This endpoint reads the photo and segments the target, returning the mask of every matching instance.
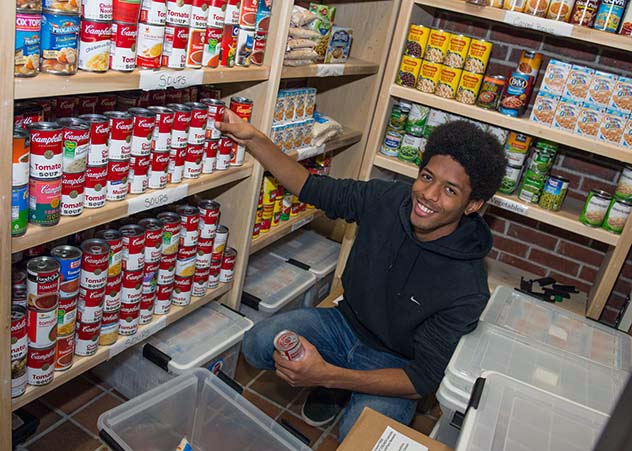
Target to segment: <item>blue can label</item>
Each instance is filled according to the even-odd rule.
[[[17,12],[16,17],[15,46],[15,70],[14,74],[17,76],[29,76],[36,75],[39,71],[40,42],[41,20],[41,15]]]
[[[81,253],[78,257],[74,258],[70,258],[58,259],[60,266],[60,274],[62,286],[66,281],[67,282],[75,281],[79,279],[81,272]],[[77,288],[78,291],[78,285]]]
[[[42,72],[69,74],[75,73],[77,69],[77,60],[78,38],[80,23],[79,15],[58,14],[51,12],[45,12],[42,16],[41,40],[42,62],[41,68]]]
[[[29,194],[28,185],[12,187],[11,216],[11,232],[12,236],[20,236],[24,234],[27,226],[29,209]]]
[[[524,112],[528,104],[534,80],[532,76],[526,75],[519,72],[513,72],[508,82],[506,91],[502,99],[499,111],[503,114],[515,117],[521,116]]]
[[[607,32],[616,33],[619,28],[628,0],[602,0],[596,16],[593,28]]]

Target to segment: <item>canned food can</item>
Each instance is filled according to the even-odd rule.
[[[424,56],[425,60],[435,63],[443,64],[449,47],[450,40],[452,35],[444,30],[438,29],[431,29],[429,34],[428,41]]]
[[[206,104],[199,102],[190,102],[185,105],[191,108],[191,119],[189,125],[189,129],[187,141],[188,144],[192,144],[199,145],[204,143],[206,136],[206,131],[208,116],[208,108]]]
[[[11,301],[12,305],[18,305],[26,308],[28,304],[27,301],[27,274],[25,270],[17,269],[14,265],[12,272],[11,280],[12,282],[12,294]],[[15,262],[12,257],[12,263],[15,265],[16,261]],[[19,254],[14,254],[11,256],[14,257]]]
[[[190,24],[192,7],[193,0],[166,0],[167,4],[167,11],[166,22],[170,24],[180,25],[184,25],[188,26]]]
[[[110,21],[103,21],[89,20],[84,17],[81,22],[79,38],[78,61],[78,68],[83,70],[95,72],[106,72],[109,67],[109,63],[112,33],[112,26]]]
[[[140,302],[129,304],[122,303],[119,313],[119,335],[124,336],[128,336],[136,334],[138,327],[139,323],[140,307]]]
[[[424,106],[419,104],[413,104],[407,119],[404,129],[406,133],[413,136],[422,137],[423,133],[428,117],[430,111],[429,107]]]
[[[95,114],[99,96],[95,94],[94,95],[90,94],[91,95],[84,95],[80,96],[80,102],[78,106],[77,113],[79,115],[86,115]],[[109,41],[108,43],[108,53],[109,51]],[[106,65],[107,68],[107,62]]]
[[[433,63],[428,61],[423,61],[421,65],[420,73],[416,85],[416,89],[422,92],[429,93],[431,94],[435,92],[440,79],[442,65],[437,63]]]
[[[31,258],[27,263],[27,268],[26,290],[29,308],[45,311],[49,311],[57,308],[59,293],[60,266],[58,261],[51,257],[42,256]]]
[[[144,270],[139,270],[135,271],[123,271],[123,280],[121,290],[121,303],[126,304],[140,302],[142,294],[142,289],[144,274]]]
[[[27,381],[27,355],[25,355],[18,359],[11,361],[11,397],[14,398],[20,396],[25,393],[26,389]]]
[[[524,177],[518,193],[518,198],[526,202],[531,203],[537,204],[544,185],[544,181],[537,179],[531,178],[529,175],[531,171],[527,170]]]
[[[168,108],[160,106],[151,106],[147,109],[156,114],[156,119],[152,139],[152,151],[156,151],[160,152],[169,151],[171,146],[171,136],[173,125],[175,112]]]
[[[380,149],[381,153],[388,156],[395,157],[398,155],[398,151],[402,142],[404,135],[405,134],[400,131],[389,128],[386,131],[383,143]]]
[[[217,27],[212,27],[210,26],[206,28],[202,61],[202,66],[207,67],[216,68],[219,66],[221,53],[221,46],[223,38],[224,29],[223,26]]]
[[[151,155],[151,160],[148,175],[148,188],[153,189],[162,189],[166,187],[168,179],[168,169],[170,158],[170,151],[153,151]]]
[[[46,348],[35,348],[30,345],[28,349],[27,366],[26,372],[27,374],[27,381],[29,385],[38,386],[49,384],[53,379],[53,375],[55,363],[56,342],[50,346]]]
[[[111,111],[104,114],[109,120],[109,136],[108,153],[109,159],[120,160],[129,160],[131,153],[131,147],[132,135],[134,127],[134,119],[132,115],[125,112]]]
[[[430,29],[421,25],[411,24],[408,32],[404,55],[416,58],[423,58],[430,33]]]
[[[218,121],[223,121],[223,119],[225,108],[225,102],[219,99],[209,98],[203,98],[200,102],[207,106],[206,139],[219,139],[221,135],[221,131],[215,127],[215,123]]]
[[[181,222],[180,216],[176,213],[172,212],[164,212],[157,215],[157,218],[161,220],[163,224],[163,231],[162,252],[163,256],[177,254],[179,242]]]
[[[202,66],[202,62],[205,44],[206,28],[195,28],[191,27],[189,31],[186,53],[186,61],[185,66],[188,68],[199,68]]]
[[[156,299],[154,303],[154,309],[153,313],[157,315],[163,315],[169,313],[171,304],[171,299],[170,299],[173,288],[173,281],[172,283],[163,285],[158,284],[157,288]]]
[[[223,67],[233,67],[235,62],[235,57],[237,49],[237,41],[239,29],[238,25],[231,25],[226,23],[223,27],[222,38],[220,45],[221,46],[220,53],[220,65]]]
[[[180,238],[179,246],[183,247],[195,246],[197,243],[199,231],[198,232],[199,224],[199,216],[200,212],[198,208],[190,205],[185,205],[177,207],[176,212],[181,217]]]
[[[506,77],[499,75],[492,75],[490,76],[485,76],[482,83],[476,103],[477,106],[485,109],[494,110],[498,109],[499,103],[504,91],[506,82]]]
[[[481,39],[473,39],[471,42],[467,57],[465,62],[464,69],[466,71],[479,74],[484,74],[486,70],[490,58],[493,45],[492,43]]]
[[[19,186],[27,185],[29,181],[30,141],[29,133],[27,131],[20,129],[14,129],[13,136],[12,159],[12,186],[16,187]]]
[[[250,66],[252,57],[255,39],[255,29],[248,29],[240,28],[238,34],[237,42],[236,65],[239,66],[246,67]]]
[[[19,360],[25,357],[27,353],[28,344],[27,327],[27,311],[25,307],[15,305],[11,305],[11,361]]]
[[[168,285],[173,283],[175,274],[176,264],[178,253],[172,254],[162,255],[160,262],[159,269],[157,276],[157,285]]]
[[[72,367],[73,362],[74,350],[74,330],[73,333],[69,335],[63,336],[59,336],[56,343],[55,366],[55,371],[64,371]]]
[[[57,330],[58,336],[65,336],[74,333],[76,320],[77,311],[78,293],[70,297],[60,297],[58,305],[58,321]]]
[[[532,0],[527,2],[524,13],[538,17],[545,17],[550,5],[551,0]]]
[[[193,280],[193,275],[186,277],[182,277],[176,276],[175,278],[173,290],[171,293],[171,305],[183,306],[189,305],[191,298],[191,292]]]
[[[402,59],[396,81],[396,84],[403,86],[408,87],[414,88],[417,82],[421,68],[422,63],[422,59],[409,56],[403,56]]]
[[[219,223],[220,211],[221,206],[217,201],[204,199],[198,203],[199,215],[199,239],[210,239],[214,238],[218,223]]]
[[[84,172],[87,164],[87,159],[90,143],[90,126],[83,120],[76,118],[62,118],[57,121],[63,128],[62,148],[63,158],[63,173],[71,173]]]
[[[81,17],[88,20],[111,21],[112,19],[112,11],[113,9],[112,0],[81,0]]]
[[[215,168],[217,170],[227,170],[230,165],[231,156],[234,142],[228,136],[222,135],[219,142],[219,147],[217,152]]]
[[[221,261],[222,256],[224,252],[224,249],[228,240],[229,231],[228,227],[223,225],[219,225],[216,230],[213,247],[212,260],[217,260]]]
[[[190,144],[187,147],[185,160],[184,164],[184,168],[183,177],[186,179],[194,179],[199,177],[202,171],[202,162],[204,155],[204,145],[202,144],[198,145]]]
[[[116,106],[117,95],[113,94],[99,94],[97,104],[95,110],[96,114],[104,115],[105,112],[113,110]],[[87,120],[89,119],[84,119]]]
[[[112,229],[104,229],[96,232],[95,237],[96,238],[103,240],[109,245],[108,262],[108,277],[116,276],[121,273],[122,269],[123,243],[123,239],[122,235],[118,230]]]
[[[63,160],[62,144],[63,142],[63,129],[57,122],[38,122],[30,126],[30,177],[42,179],[55,179],[62,176]]]
[[[90,290],[103,289],[106,285],[107,281],[109,257],[109,247],[108,242],[102,239],[94,238],[83,241],[81,245],[81,249],[83,253],[81,268],[81,287]]]
[[[518,64],[517,71],[523,74],[535,77],[537,77],[539,71],[541,66],[542,60],[542,54],[538,53],[534,51],[523,50]]]
[[[102,321],[99,339],[99,346],[108,346],[113,344],[117,341],[118,337],[119,325],[119,310],[105,314]]]
[[[632,35],[632,8],[628,7],[621,21],[621,26],[619,32],[619,34],[623,35],[630,36]]]
[[[75,355],[82,356],[91,356],[95,354],[98,348],[98,342],[100,333],[101,321],[97,321],[99,322],[87,323],[78,322],[75,336]]]
[[[632,209],[632,202],[627,200],[614,197],[611,201],[608,209],[606,213],[602,224],[602,228],[616,234],[621,234],[626,224],[628,218]]]
[[[527,107],[533,86],[533,77],[517,72],[512,73],[507,85],[507,88],[500,103],[499,113],[514,117],[518,117],[523,115]]]
[[[559,211],[566,195],[570,181],[565,178],[553,175],[550,175],[547,179],[539,200],[539,206],[545,209],[555,211]]]
[[[251,57],[251,62],[253,65],[260,66],[262,65],[264,60],[267,43],[268,32],[257,29],[255,33],[254,39],[253,50]]]
[[[117,160],[111,159],[108,163],[107,188],[106,200],[111,201],[119,201],[124,200],[128,193],[128,177],[130,162],[129,160]]]
[[[14,110],[14,128],[30,128],[31,125],[35,123],[44,121],[44,108],[37,102],[16,102]]]
[[[27,226],[29,214],[29,185],[24,185],[22,186],[16,186],[12,187],[11,208],[11,236],[14,237],[21,236],[25,234]]]
[[[212,251],[213,247],[213,238],[209,239],[200,239],[197,248],[197,253],[195,261],[195,269],[209,268],[211,264]]]
[[[120,307],[121,301],[121,293],[123,273],[119,273],[118,275],[114,276],[109,276],[107,282],[106,287],[106,291],[104,301],[104,312],[108,313],[111,312],[118,311]]]
[[[414,163],[418,157],[424,138],[415,136],[406,133],[403,137],[402,142],[397,153],[397,157],[401,160]]]
[[[86,172],[84,194],[84,208],[100,208],[105,205],[107,190],[107,173],[108,165],[102,166],[90,166],[86,168]]]
[[[139,20],[140,10],[141,4],[141,0],[113,0],[113,10],[112,19],[115,21],[119,21],[129,23],[137,23]]]
[[[219,28],[223,27],[225,20],[226,4],[226,0],[210,0],[207,21],[207,27],[212,27]]]
[[[227,247],[223,254],[221,266],[219,276],[219,281],[223,283],[228,283],[233,280],[234,272],[234,267],[237,256],[237,251],[233,248]]]
[[[205,268],[196,268],[193,278],[191,294],[195,297],[201,297],[205,295],[207,291],[208,287],[208,278],[210,271],[210,267]]]
[[[154,294],[148,296],[146,300],[141,301],[139,316],[139,325],[145,325],[150,323],[153,319],[153,311],[155,298]]]
[[[164,36],[165,34],[165,26],[159,25],[139,24],[138,31],[136,61],[136,66],[147,69],[156,69],[160,67]]]
[[[133,127],[131,141],[131,156],[149,156],[152,149],[152,142],[156,121],[156,113],[150,110],[143,108],[130,108],[127,112],[133,116]]]
[[[155,25],[165,25],[166,21],[167,11],[166,0],[142,0],[139,22]]]
[[[43,11],[41,25],[41,56],[40,71],[45,73],[64,74],[68,75],[77,73],[77,60],[78,40],[80,25],[80,17],[75,13],[65,13],[48,10]]]
[[[16,14],[15,31],[15,44],[14,77],[29,77],[37,75],[39,72],[41,20],[41,14],[28,11],[17,10]]]
[[[144,228],[145,232],[145,245],[144,243],[145,263],[146,266],[151,263],[156,263],[160,261],[161,255],[161,249],[163,237],[163,224],[161,220],[156,218],[146,218],[139,221],[138,225]]]
[[[463,69],[471,42],[471,38],[461,34],[460,35],[452,34],[449,37],[447,49],[443,63],[446,66],[459,69]]]
[[[253,102],[251,99],[243,97],[231,97],[230,108],[236,115],[247,122],[251,122],[253,110]],[[245,155],[245,146],[242,144],[237,144],[233,150],[233,156],[230,162],[230,166],[241,166],[243,163]]]
[[[187,54],[187,45],[189,38],[189,29],[188,25],[176,25],[170,24],[165,27],[165,34],[161,60],[161,66],[176,69],[182,69],[185,67]]]
[[[124,23],[112,22],[112,36],[109,59],[109,68],[113,70],[128,72],[134,70],[136,66],[136,47],[138,35],[138,24],[134,23]]]
[[[471,105],[475,104],[483,79],[483,74],[476,74],[468,72],[463,72],[456,94],[456,100],[462,103]]]
[[[75,111],[78,109],[80,100],[78,96],[65,97],[58,98],[55,102],[55,111],[54,115],[56,118],[71,117],[75,115]]]
[[[275,335],[273,342],[275,349],[286,359],[290,361],[296,361],[304,358],[305,350],[298,334],[289,330],[284,330]]]
[[[504,9],[517,12],[524,12],[526,8],[527,0],[505,0],[503,6]]]
[[[157,278],[160,266],[160,261],[153,263],[149,263],[145,265],[143,280],[142,291],[142,295],[153,293],[155,293],[157,289]]]
[[[551,4],[546,14],[546,19],[551,19],[557,21],[566,22],[570,21],[571,14],[575,1],[576,0],[554,0]]]
[[[110,131],[109,119],[106,116],[98,114],[86,114],[79,116],[79,118],[90,125],[89,146],[87,156],[87,164],[91,166],[106,164],[108,159],[108,139]]]
[[[576,0],[573,10],[571,14],[570,23],[576,25],[592,28],[594,24],[598,9],[601,2],[600,0]]]
[[[195,269],[195,265],[197,250],[197,246],[180,246],[177,256],[176,264],[175,269],[175,277],[188,277],[193,276]]]
[[[145,260],[144,258],[145,232],[144,228],[138,225],[130,224],[121,227],[119,230],[123,237],[122,244],[123,244],[122,265],[124,271],[136,271],[144,269]]]
[[[51,256],[57,260],[59,264],[60,278],[60,295],[62,298],[71,297],[77,294],[79,290],[82,261],[82,251],[76,247],[68,245],[55,246],[51,251]]]
[[[53,179],[46,179],[42,180],[31,177],[28,189],[29,197],[29,222],[35,224],[46,226],[52,226],[58,224],[61,212],[61,197],[62,185],[61,178]]]
[[[220,140],[219,139],[210,139],[206,140],[204,146],[205,150],[203,162],[202,167],[202,174],[211,174],[216,168],[216,163]]]
[[[134,156],[130,157],[130,168],[128,177],[129,193],[134,194],[141,194],[145,192],[148,186],[148,179],[149,169],[151,162],[151,158],[150,154],[145,156]]]
[[[187,144],[189,127],[191,120],[192,108],[186,105],[171,103],[166,106],[175,111],[171,139],[171,149],[186,147]]]
[[[451,99],[455,98],[462,74],[462,70],[444,66],[441,67],[439,82],[435,91],[435,95],[445,98]]]
[[[615,191],[615,197],[626,200],[632,200],[632,165],[625,165],[619,177]]]
[[[57,335],[57,328],[58,318],[57,305],[53,309],[44,311],[29,307],[27,310],[27,322],[29,347],[39,349],[54,346]]]

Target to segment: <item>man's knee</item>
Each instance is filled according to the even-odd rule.
[[[250,330],[245,333],[242,342],[242,353],[249,364],[260,369],[271,369],[273,366],[272,356],[273,352],[271,340],[268,340],[264,322],[263,322],[256,325]]]

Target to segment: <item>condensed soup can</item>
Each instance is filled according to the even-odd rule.
[[[139,24],[138,29],[136,64],[138,67],[148,69],[156,69],[160,67],[163,44],[165,31],[165,27],[161,25]]]
[[[168,176],[168,183],[180,183],[182,180],[184,172],[184,165],[186,158],[187,151],[187,147],[181,148],[171,148],[170,155],[167,178]]]
[[[145,253],[145,265],[159,262],[161,257],[161,250],[163,235],[163,224],[161,220],[156,218],[146,218],[138,222],[138,225],[144,228],[145,232],[145,241],[144,245]]]
[[[160,261],[158,274],[157,275],[157,285],[165,285],[172,284],[174,280],[177,258],[178,254],[174,254],[166,255],[163,254]]]
[[[106,346],[114,344],[118,340],[119,320],[119,311],[117,310],[113,312],[104,313],[101,325],[99,340],[99,346]]]
[[[185,25],[176,25],[170,24],[165,26],[165,34],[161,60],[161,66],[174,69],[184,69],[186,62],[187,45],[189,37],[189,27]]]
[[[17,269],[14,265],[12,272],[11,280],[12,286],[12,292],[11,301],[12,305],[18,305],[26,308],[28,304],[27,301],[27,274],[25,270]],[[16,263],[12,258],[12,263],[15,264]],[[12,257],[13,257],[19,254],[13,254]]]
[[[139,325],[145,325],[150,323],[153,319],[153,315],[154,305],[156,297],[155,292],[150,294],[143,294],[143,296],[140,305],[139,321]]]
[[[227,247],[224,252],[219,276],[219,281],[223,283],[228,283],[233,280],[234,272],[234,267],[237,255],[237,251],[233,248]]]
[[[187,45],[186,60],[185,66],[188,68],[200,68],[202,64],[205,43],[206,33],[206,28],[190,28]]]
[[[57,330],[58,336],[65,336],[74,333],[76,320],[78,295],[78,294],[68,297],[61,297],[58,306],[58,321]]]
[[[195,265],[197,250],[197,246],[193,245],[194,246],[180,246],[177,256],[175,271],[175,277],[189,277],[193,275],[195,270]]]
[[[131,141],[131,156],[149,156],[152,149],[152,142],[156,120],[156,113],[150,110],[143,108],[131,108],[127,111],[133,116],[133,129]]]
[[[26,130],[18,129],[14,129],[13,136],[12,159],[12,186],[16,187],[19,186],[27,185],[29,181],[30,142],[30,138],[29,134]]]
[[[191,20],[192,0],[167,0],[167,13],[166,22],[170,24],[180,25],[184,25],[188,26]]]
[[[75,335],[75,355],[82,356],[90,356],[95,354],[98,348],[98,342],[100,333],[101,321],[90,323],[78,323]]]
[[[181,277],[176,275],[174,283],[174,287],[171,296],[171,304],[178,306],[185,306],[189,304],[191,299],[191,293],[193,281],[193,276]]]
[[[121,302],[126,304],[140,302],[142,294],[142,289],[144,272],[143,270],[136,271],[123,271],[123,279],[121,291]]]
[[[137,23],[139,20],[140,10],[141,4],[140,0],[113,0],[113,10],[112,19],[115,21],[119,21],[129,23]]]
[[[74,330],[73,333],[69,335],[63,336],[59,336],[56,343],[55,366],[55,371],[64,371],[72,367],[73,362],[74,350]]]
[[[47,348],[36,348],[29,346],[28,350],[27,367],[27,381],[29,385],[38,386],[49,384],[53,379],[53,375],[55,364],[55,358],[56,344],[53,344]]]
[[[243,97],[231,97],[230,109],[246,122],[251,122],[253,107],[253,100]],[[237,144],[230,162],[230,166],[240,166],[243,164],[245,156],[245,146],[242,144]]]
[[[129,186],[128,181],[128,177],[130,162],[130,160],[115,160],[111,159],[108,163],[107,188],[106,201],[117,201],[124,200],[128,193]]]
[[[221,135],[221,131],[215,127],[215,123],[218,121],[223,121],[223,119],[225,108],[225,102],[219,99],[210,98],[206,98],[199,101],[203,104],[207,106],[206,138],[211,139],[219,139]]]
[[[61,211],[61,201],[62,183],[61,178],[51,179],[38,179],[31,177],[29,183],[28,194],[29,192],[29,223],[45,226],[52,226],[59,223]]]
[[[138,24],[134,23],[124,23],[112,22],[112,35],[109,60],[109,65],[110,69],[119,71],[128,72],[134,70],[136,66],[136,48],[138,32]]]
[[[81,15],[83,19],[91,20],[110,21],[112,20],[112,0],[81,0]]]
[[[239,28],[237,25],[224,24],[223,29],[220,53],[220,65],[223,67],[233,67],[235,62],[235,58]]]
[[[62,150],[63,134],[63,129],[57,122],[38,122],[30,126],[30,177],[41,179],[55,179],[61,177],[63,165],[63,154]]]
[[[84,172],[87,164],[87,159],[90,143],[90,128],[89,124],[82,120],[77,118],[62,118],[57,121],[63,128],[62,148],[63,158],[63,173],[71,173]]]
[[[118,160],[129,160],[131,153],[131,143],[134,124],[133,116],[129,113],[116,111],[109,111],[104,114],[109,120],[109,131],[108,158]]]
[[[191,108],[191,117],[187,141],[188,144],[192,144],[199,145],[204,143],[206,136],[206,131],[208,115],[208,107],[204,103],[198,102],[190,102],[185,105]]]
[[[220,212],[220,205],[217,201],[204,199],[198,203],[200,221],[199,222],[199,239],[210,239],[215,237],[215,233],[219,222]]]
[[[27,353],[28,344],[27,327],[27,311],[25,307],[15,305],[11,305],[11,361],[19,360],[25,357]]]
[[[25,234],[27,227],[29,212],[29,185],[24,185],[22,186],[16,186],[12,187],[11,204],[11,236],[14,237],[21,236]]]
[[[168,169],[170,158],[170,151],[153,151],[151,155],[151,160],[148,175],[148,189],[162,189],[166,187],[168,179]]]
[[[191,292],[192,296],[196,297],[200,297],[205,295],[207,291],[208,287],[208,280],[210,272],[210,267],[202,268],[196,267],[194,276],[193,277],[192,288]]]
[[[297,333],[289,330],[283,330],[276,335],[273,340],[275,349],[287,360],[292,361],[301,360],[305,354],[305,350]]]
[[[168,108],[160,106],[151,106],[147,109],[156,114],[156,118],[152,141],[152,151],[169,151],[171,146],[171,136],[173,125],[175,112]]]
[[[202,174],[211,174],[216,169],[216,165],[217,155],[219,147],[219,139],[207,139],[204,146],[205,151],[202,168]]]
[[[38,74],[39,70],[41,19],[41,14],[30,11],[22,10],[16,11],[15,36],[15,60],[14,77],[30,77]]]
[[[110,131],[109,118],[103,115],[97,114],[85,114],[78,117],[80,119],[88,123],[90,127],[90,131],[89,148],[87,158],[87,164],[91,166],[106,164],[108,159],[108,139]]]
[[[138,330],[140,310],[140,302],[128,304],[122,303],[119,313],[119,335],[126,336],[134,335]]]
[[[231,158],[233,153],[233,149],[234,143],[232,139],[227,136],[222,135],[219,141],[219,146],[217,152],[215,163],[215,170],[227,170],[230,165]]]
[[[71,297],[77,294],[79,290],[82,261],[82,251],[76,247],[68,245],[55,246],[51,251],[51,256],[57,260],[59,264],[60,278],[60,294],[61,298]]]
[[[38,256],[30,259],[27,263],[27,272],[26,287],[28,307],[34,309],[43,311],[56,310],[58,302],[59,292],[60,265],[56,259],[46,256]]]
[[[207,27],[212,28],[219,28],[223,27],[225,20],[226,4],[226,0],[210,0],[210,4],[208,14],[207,23]]]
[[[105,240],[96,238],[83,241],[81,245],[81,249],[83,253],[82,261],[81,280],[81,287],[88,289],[101,289],[105,287],[107,282],[109,255],[109,246]]]
[[[86,169],[86,176],[84,192],[84,208],[100,208],[105,205],[107,192],[107,173],[108,165],[102,166],[88,166]]]
[[[196,207],[187,205],[177,207],[176,212],[181,217],[180,239],[180,247],[196,246],[199,233],[198,229],[199,225],[199,209]]]
[[[221,259],[219,260],[211,261],[211,264],[209,272],[208,287],[210,289],[216,289],[219,285],[219,274],[221,270]]]
[[[171,103],[166,105],[175,112],[174,116],[171,140],[171,148],[182,148],[186,147],[188,138],[189,127],[191,120],[192,108],[183,104]]]
[[[221,46],[224,30],[223,26],[217,27],[209,27],[206,30],[202,62],[202,66],[207,67],[216,68],[219,66],[221,50]]]
[[[104,301],[103,308],[105,313],[112,312],[116,311],[117,313],[120,308],[121,300],[121,293],[123,273],[119,273],[118,275],[114,276],[109,276],[107,281]]]
[[[57,336],[57,327],[58,319],[56,307],[51,310],[38,310],[29,307],[27,310],[27,317],[28,339],[30,348],[47,348],[54,344]]]
[[[122,259],[124,271],[136,271],[144,269],[145,259],[144,255],[145,237],[145,230],[140,225],[129,224],[121,227],[119,230],[123,236],[123,252]]]
[[[204,156],[204,145],[202,144],[196,145],[190,143],[187,147],[186,155],[184,164],[184,168],[183,177],[186,179],[194,179],[199,177],[202,171],[202,163]]]
[[[118,230],[112,229],[102,230],[96,232],[95,237],[106,241],[109,247],[108,266],[108,277],[116,276],[121,273],[122,269],[123,243],[123,239],[122,235]]]
[[[44,10],[42,15],[41,30],[41,55],[40,72],[69,75],[77,73],[77,54],[79,38],[80,18],[76,13],[65,13],[48,10]]]
[[[213,238],[209,239],[199,239],[197,249],[197,253],[195,261],[195,266],[196,270],[203,268],[209,268],[211,264],[211,260],[213,245]]]
[[[162,253],[164,255],[172,255],[177,254],[178,250],[181,224],[181,220],[179,214],[172,212],[163,212],[157,215],[157,218],[161,220],[163,224],[163,230]]]
[[[18,359],[11,361],[11,397],[14,398],[20,396],[25,393],[26,389],[27,381],[27,355],[25,355]]]
[[[217,228],[214,240],[213,250],[212,255],[213,253],[212,259],[221,261],[225,246],[228,240],[229,231],[228,227],[220,224]]]
[[[154,308],[153,313],[157,315],[161,315],[169,313],[171,304],[171,294],[173,290],[173,282],[165,285],[157,285],[156,299],[154,302]]]
[[[165,25],[166,21],[167,9],[166,4],[166,0],[142,0],[140,15],[140,22],[155,25]]]
[[[145,156],[132,156],[130,159],[130,167],[128,179],[129,187],[129,193],[134,194],[141,194],[145,192],[148,186],[148,181],[149,167],[151,163],[151,155]]]
[[[211,3],[211,0],[192,0],[192,4],[190,24],[191,28],[197,28],[206,29],[208,17],[209,7]]]
[[[112,34],[112,24],[108,21],[101,21],[91,20],[84,18],[81,22],[79,38],[78,61],[78,67],[83,70],[94,72],[106,72],[109,67],[109,63]]]

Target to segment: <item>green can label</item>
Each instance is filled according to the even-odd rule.
[[[45,180],[40,180],[31,178],[29,186],[29,222],[47,226],[55,225],[59,222],[61,207],[61,178]]]
[[[418,137],[407,134],[403,137],[401,145],[398,152],[398,158],[404,161],[414,163],[418,157],[421,147],[423,138]]]
[[[622,231],[626,223],[632,208],[632,204],[621,199],[613,198],[604,219],[602,226],[604,229],[616,234],[621,234]]]
[[[29,207],[29,188],[27,184],[22,186],[14,187],[12,189],[11,214],[11,236],[22,236],[26,231],[28,219]]]
[[[505,175],[502,180],[501,185],[498,191],[505,194],[513,194],[517,187],[522,169],[520,166],[506,165]]]
[[[430,111],[429,107],[417,104],[413,104],[412,106],[406,122],[405,129],[406,133],[418,137],[422,137]]]
[[[632,167],[625,166],[622,171],[617,186],[615,190],[615,196],[621,199],[628,200],[632,200]]]
[[[591,227],[600,227],[603,222],[610,205],[611,198],[597,194],[592,190],[588,195],[579,219],[582,223]]]

